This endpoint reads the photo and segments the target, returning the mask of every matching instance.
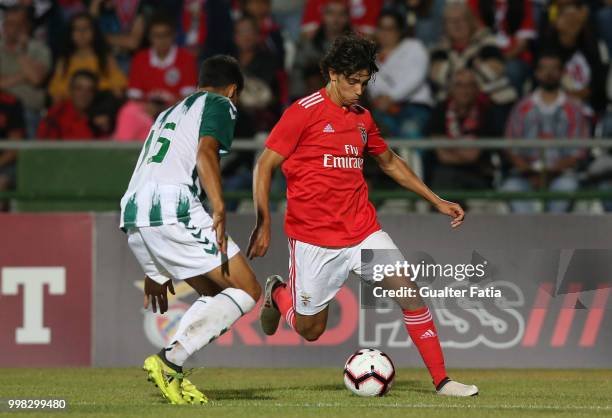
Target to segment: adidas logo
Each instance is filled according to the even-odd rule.
[[[334,133],[335,131],[330,123],[328,123],[323,130],[324,133]]]
[[[429,329],[419,337],[421,338],[419,339],[424,339],[436,337],[436,334],[430,329]]]

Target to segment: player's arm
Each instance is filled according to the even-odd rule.
[[[372,156],[385,174],[386,174],[404,188],[416,193],[431,203],[440,212],[452,217],[451,225],[453,228],[459,226],[463,221],[465,215],[463,210],[460,205],[442,199],[438,196],[428,187],[423,182],[413,171],[403,159],[390,149],[387,149],[379,154],[372,154]]]
[[[196,159],[198,176],[208,198],[213,214],[213,228],[216,232],[217,242],[222,253],[226,255],[227,241],[225,231],[225,204],[223,198],[221,182],[221,173],[219,159],[219,143],[213,136],[204,136],[200,138]]]
[[[269,196],[272,177],[274,170],[286,159],[282,155],[266,147],[258,159],[254,170],[253,189],[253,195],[256,212],[256,224],[251,236],[247,252],[247,256],[251,259],[255,257],[260,257],[265,255],[269,246],[270,240],[270,223]]]

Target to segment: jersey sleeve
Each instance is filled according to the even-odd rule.
[[[226,153],[230,151],[231,145],[233,138],[237,115],[237,111],[231,101],[225,97],[216,94],[208,93],[204,107],[199,129],[199,138],[206,136],[210,136],[219,142],[221,149],[221,153]]]
[[[380,131],[378,127],[372,118],[369,112],[367,112],[367,117],[369,121],[368,127],[368,136],[366,146],[366,152],[373,155],[380,155],[388,149],[388,146],[382,137]]]
[[[308,111],[297,104],[294,104],[286,110],[272,130],[265,143],[266,147],[278,153],[287,158],[293,153],[301,137],[305,127],[308,116]]]

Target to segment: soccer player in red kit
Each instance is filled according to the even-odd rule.
[[[403,187],[417,193],[430,202],[442,213],[452,217],[451,226],[458,227],[464,219],[464,212],[458,204],[446,201],[434,194],[394,152],[387,147],[368,110],[356,104],[376,70],[376,45],[367,39],[349,35],[337,39],[321,62],[321,70],[327,81],[326,87],[292,104],[283,115],[270,134],[255,169],[254,191],[257,219],[247,253],[250,258],[266,255],[270,240],[269,192],[272,173],[280,165],[287,181],[287,205],[285,227],[289,240],[290,259],[288,285],[278,276],[270,276],[266,284],[264,304],[260,316],[263,331],[268,335],[275,334],[281,315],[292,328],[308,341],[316,341],[326,328],[329,303],[340,289],[351,271],[361,275],[361,249],[389,249],[399,252],[389,235],[381,230],[374,207],[368,199],[368,189],[362,173],[365,152],[370,154],[385,173]],[[478,394],[478,387],[450,380],[446,374],[443,355],[431,313],[420,297],[396,299],[402,309],[406,328],[430,373],[438,394],[456,396],[470,396]],[[413,281],[402,285],[417,286]]]

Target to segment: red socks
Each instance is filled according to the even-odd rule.
[[[443,354],[437,334],[432,315],[427,307],[412,311],[404,310],[403,313],[404,321],[407,331],[418,350],[433,380],[435,387],[447,377],[445,367]],[[292,297],[287,285],[283,284],[276,287],[272,293],[272,298],[284,318],[291,328],[295,330],[295,313],[292,304]]]
[[[434,385],[437,386],[443,379],[447,377],[444,362],[444,358],[431,313],[427,307],[412,311],[403,310],[404,323],[408,333],[419,352],[433,380]]]
[[[282,315],[285,319],[288,325],[293,329],[295,329],[295,313],[292,304],[292,297],[290,292],[286,285],[287,284],[281,284],[274,289],[272,293],[272,298]]]

